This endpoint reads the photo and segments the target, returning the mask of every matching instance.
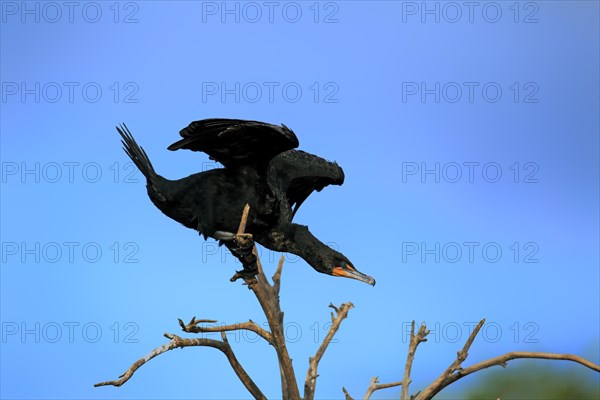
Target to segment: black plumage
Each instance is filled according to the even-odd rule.
[[[348,277],[374,285],[374,279],[357,271],[345,256],[319,241],[306,227],[292,222],[293,217],[300,206],[313,191],[319,191],[329,185],[341,185],[344,181],[344,172],[337,164],[303,151],[293,150],[300,145],[294,132],[284,125],[278,126],[261,122],[232,119],[206,119],[194,122],[179,132],[183,138],[169,146],[169,150],[186,149],[205,152],[212,159],[221,163],[225,167],[194,174],[180,180],[167,180],[156,173],[145,151],[139,147],[126,126],[117,127],[126,152],[146,178],[148,194],[153,203],[166,215],[187,227],[196,230],[206,238],[223,239],[223,232],[236,232],[244,205],[249,203],[250,209],[246,230],[253,235],[254,240],[270,250],[293,253],[301,257],[317,271],[331,275]],[[235,244],[223,242],[236,254]],[[246,269],[253,269],[241,258]]]

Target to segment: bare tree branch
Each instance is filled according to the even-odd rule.
[[[283,326],[283,313],[280,308],[279,295],[275,287],[270,285],[265,275],[255,247],[254,246],[253,251],[257,257],[257,264],[259,272],[256,280],[246,280],[246,283],[253,292],[258,300],[266,316],[271,332],[273,345],[277,353],[278,359],[282,373],[282,397],[285,399],[299,399],[300,397],[296,378],[291,359],[288,352],[285,340]]]
[[[345,400],[354,400],[347,391],[345,387],[342,387],[342,390],[345,396]]]
[[[246,330],[254,332],[265,340],[270,344],[273,345],[272,334],[251,320],[245,322],[227,325],[210,327],[198,325],[202,323],[216,323],[216,320],[196,320],[194,316],[191,321],[187,325],[180,319],[178,320],[181,327],[184,332],[193,333],[202,333],[221,332],[242,330]]]
[[[244,235],[250,208],[249,204],[246,204],[243,210],[239,226],[238,228],[237,235]]]
[[[373,377],[367,390],[362,400],[369,400],[373,393],[378,390],[395,387],[402,385],[402,381],[380,384],[378,377]],[[345,400],[353,400],[353,399],[344,386],[342,390],[345,396]]]
[[[258,270],[258,274],[256,278],[250,278],[244,275],[236,274],[231,280],[233,281],[239,277],[243,278],[246,285],[252,290],[265,314],[269,325],[271,338],[270,342],[276,350],[280,367],[282,390],[282,398],[287,399],[300,399],[297,381],[291,359],[288,352],[285,340],[283,326],[283,313],[280,308],[279,295],[280,278],[283,265],[283,256],[280,262],[276,272],[273,278],[275,283],[271,286],[266,277],[255,245],[252,243],[252,251],[255,256]],[[246,223],[249,213],[249,205],[245,205],[238,231],[236,237],[238,243],[244,240],[252,240],[252,235],[244,233]]]
[[[420,394],[419,398],[427,399],[432,397],[441,390],[449,385],[445,384],[455,371],[462,369],[462,363],[467,359],[469,350],[481,328],[485,322],[485,317],[477,325],[465,343],[462,349],[456,354],[456,358],[448,368],[430,385]]]
[[[446,387],[460,379],[475,372],[497,365],[505,367],[509,360],[522,358],[539,359],[566,360],[579,363],[595,371],[600,372],[600,366],[576,355],[535,352],[510,352],[494,358],[483,361],[463,369],[461,364],[468,358],[468,352],[478,334],[485,323],[485,319],[482,319],[469,336],[462,349],[457,352],[457,357],[452,363],[435,381],[422,391],[412,396],[408,395],[408,387],[411,382],[410,375],[417,347],[422,342],[427,341],[426,337],[429,332],[424,323],[420,326],[419,330],[415,335],[415,321],[411,325],[411,334],[403,381],[380,385],[377,377],[372,378],[370,385],[363,399],[368,400],[374,391],[381,389],[402,385],[401,400],[429,400]],[[344,387],[342,388],[347,400],[352,399]]]
[[[226,336],[225,331],[246,329],[255,332],[272,345],[277,346],[281,341],[274,340],[274,335],[263,329],[251,320],[243,323],[218,327],[212,327],[198,326],[203,323],[216,323],[216,320],[204,319],[198,320],[194,317],[187,325],[179,318],[179,324],[183,331],[195,333],[206,332],[220,332],[222,341],[204,338],[182,338],[176,335],[168,333],[164,335],[171,341],[153,350],[144,357],[138,360],[117,380],[102,382],[93,386],[120,386],[127,382],[139,368],[154,357],[176,348],[195,346],[213,347],[223,352],[240,380],[255,399],[267,399],[245,371],[233,353]],[[252,243],[252,236],[244,233],[250,207],[246,205],[242,214],[242,218],[236,239],[240,242],[247,243]],[[256,286],[257,280],[246,277],[246,284]],[[262,271],[255,246],[253,246],[253,251],[256,256],[261,275]],[[263,281],[270,288],[263,273]],[[299,393],[295,397],[285,396],[283,397],[298,399]],[[297,384],[295,384],[296,393],[298,393]],[[281,265],[278,270],[281,275]],[[259,297],[255,289],[255,294]],[[279,306],[277,297],[277,307]],[[290,364],[291,360],[287,357]],[[280,326],[282,333],[282,324]]]
[[[514,359],[538,359],[561,360],[573,361],[593,370],[600,373],[600,365],[595,364],[590,361],[578,356],[570,354],[562,354],[539,352],[508,352],[503,355],[490,359],[481,362],[459,371],[459,375],[462,377],[486,368],[497,365],[505,367],[507,362]]]
[[[284,262],[284,258],[283,254],[280,258],[276,271],[272,278],[273,282],[273,287],[278,296],[280,291],[280,287],[282,271],[283,266]]]
[[[328,332],[316,353],[314,357],[309,357],[309,367],[306,376],[304,387],[304,400],[312,400],[314,397],[314,393],[316,384],[316,380],[318,376],[317,371],[318,365],[327,348],[338,329],[343,319],[345,319],[350,309],[354,307],[352,303],[350,302],[341,304],[339,308],[331,304],[328,306],[334,309],[337,315],[335,317],[331,312],[332,324]]]
[[[196,338],[182,338],[176,335],[168,333],[163,334],[171,341],[156,348],[144,357],[138,360],[123,374],[117,380],[101,382],[94,385],[95,387],[112,385],[113,386],[120,386],[127,382],[139,368],[150,360],[168,351],[178,348],[197,346],[211,347],[219,350],[225,354],[230,364],[240,380],[255,399],[267,399],[264,395],[248,375],[236,358],[227,340],[225,332],[221,332],[221,341],[212,339]]]
[[[570,354],[561,354],[538,352],[510,352],[478,363],[464,369],[459,369],[453,374],[449,376],[443,381],[439,383],[434,387],[433,384],[426,388],[417,399],[431,399],[444,388],[464,377],[478,371],[494,366],[499,366],[506,367],[508,361],[515,359],[536,359],[565,360],[578,363],[595,371],[600,372],[600,365],[595,364],[581,357]]]
[[[415,336],[415,322],[413,319],[411,326],[411,332],[409,344],[409,348],[402,382],[401,400],[409,400],[409,386],[412,381],[410,377],[411,373],[412,365],[418,345],[423,342],[427,341],[426,337],[430,331],[426,329],[426,327],[424,323],[421,324],[419,329]]]
[[[508,360],[523,358],[542,359],[565,360],[576,362],[596,371],[600,372],[600,366],[593,363],[578,356],[567,354],[560,354],[537,352],[510,352],[500,356],[480,362],[469,367],[463,369],[462,364],[468,356],[468,352],[475,339],[485,322],[483,318],[475,328],[467,340],[461,351],[457,352],[457,357],[449,367],[430,385],[414,398],[417,400],[427,400],[431,399],[444,388],[455,382],[463,377],[492,366],[501,366],[505,367]]]
[[[477,335],[485,322],[485,319],[482,319],[471,333],[465,344],[461,350],[457,352],[457,357],[447,369],[431,384],[419,395],[418,399],[427,399],[432,397],[445,387],[447,386],[446,382],[448,381],[454,372],[462,368],[462,362],[464,362],[468,356],[468,351]]]
[[[375,391],[388,388],[395,387],[402,385],[403,383],[402,381],[380,384],[379,382],[379,378],[374,376],[371,380],[370,386],[368,388],[363,398],[363,400],[369,400],[371,396]]]

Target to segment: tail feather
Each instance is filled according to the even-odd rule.
[[[122,138],[123,149],[130,158],[150,183],[156,181],[157,175],[146,153],[143,148],[139,146],[133,137],[127,126],[124,123],[116,127],[116,128]]]

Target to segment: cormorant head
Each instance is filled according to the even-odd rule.
[[[375,279],[358,271],[349,261],[345,260],[341,260],[330,267],[332,269],[328,273],[333,276],[337,276],[349,278],[358,280],[364,282],[373,286],[376,284]]]
[[[375,279],[358,271],[348,259],[343,254],[319,241],[309,232],[308,227],[296,224],[292,224],[294,241],[290,241],[294,247],[292,253],[299,255],[311,266],[318,272],[338,277],[344,277],[354,279],[375,286]]]

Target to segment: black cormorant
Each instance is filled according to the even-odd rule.
[[[180,180],[168,180],[157,174],[143,148],[139,147],[125,124],[117,128],[123,140],[124,150],[147,179],[147,191],[152,202],[166,215],[187,227],[196,230],[206,238],[210,237],[221,240],[243,263],[245,272],[256,273],[251,261],[241,255],[233,242],[224,240],[228,232],[236,232],[244,205],[250,204],[250,212],[246,228],[256,242],[273,251],[293,253],[301,257],[318,272],[355,279],[373,285],[376,281],[371,277],[360,273],[344,255],[321,242],[304,226],[292,222],[293,217],[300,206],[313,191],[319,191],[329,184],[340,185],[344,182],[344,171],[336,164],[300,150],[292,150],[300,145],[294,132],[284,125],[278,126],[256,121],[229,119],[206,119],[194,122],[179,132],[183,138],[167,148],[171,150],[186,149],[205,152],[213,160],[220,162],[224,167],[194,174]]]

